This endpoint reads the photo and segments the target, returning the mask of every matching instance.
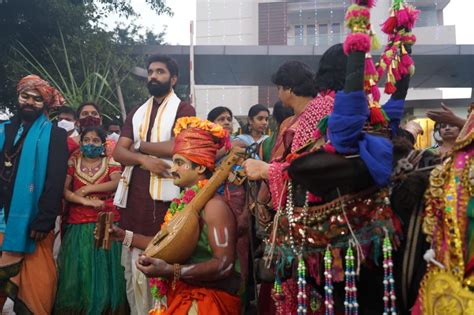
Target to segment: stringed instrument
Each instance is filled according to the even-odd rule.
[[[218,167],[213,175],[206,184],[189,203],[185,206],[183,210],[174,215],[172,219],[166,224],[165,224],[148,245],[144,252],[146,256],[158,258],[164,260],[168,263],[184,263],[192,254],[198,242],[200,231],[199,217],[201,211],[209,200],[214,196],[217,190],[224,181],[228,179],[233,170],[233,166],[237,164],[241,164],[245,158],[245,149],[234,147],[228,155]],[[233,181],[234,183],[238,182],[239,178]],[[240,177],[237,173],[233,176]]]

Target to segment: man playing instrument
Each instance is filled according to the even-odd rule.
[[[237,294],[240,284],[240,278],[236,264],[236,246],[237,234],[235,217],[223,198],[216,193],[205,205],[200,214],[199,223],[199,241],[191,256],[184,265],[170,264],[163,260],[144,256],[140,256],[136,264],[138,269],[148,277],[159,277],[172,280],[168,282],[166,314],[240,314],[240,300]],[[173,150],[173,165],[170,170],[174,184],[184,189],[179,199],[174,200],[165,218],[165,223],[185,207],[205,184],[214,170],[217,150],[228,144],[228,133],[222,127],[195,117],[186,117],[178,120],[174,130],[176,135]],[[153,238],[112,227],[113,236],[131,246],[144,249]],[[176,250],[180,250],[178,244]]]
[[[36,75],[29,75],[20,80],[17,86],[18,98],[18,113],[10,120],[0,123],[0,243],[1,247],[0,270],[1,289],[0,294],[0,310],[7,296],[15,302],[14,311],[18,314],[29,314],[46,315],[52,312],[56,288],[56,269],[53,257],[54,225],[59,212],[66,173],[68,153],[66,138],[66,131],[52,124],[48,119],[48,109],[64,104],[64,100],[58,91]]]
[[[172,130],[177,118],[196,115],[192,106],[181,101],[172,90],[177,82],[179,73],[176,61],[165,55],[154,55],[149,57],[147,66],[148,76],[147,88],[152,96],[142,105],[135,108],[127,117],[113,155],[115,160],[125,166],[113,203],[121,209],[121,216],[120,225],[124,228],[151,237],[157,233],[172,199],[176,198],[179,193],[178,187],[174,186],[168,172],[173,147]],[[129,250],[123,247],[122,256],[122,264],[125,269],[125,275],[127,282],[127,296],[132,315],[145,314],[152,305],[151,296],[146,283],[139,283],[136,278],[137,274],[135,263],[141,251],[137,249]]]

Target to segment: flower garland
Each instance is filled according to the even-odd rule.
[[[228,131],[221,126],[207,120],[201,120],[200,118],[192,116],[194,117],[182,117],[177,120],[173,131],[176,137],[179,133],[183,130],[191,128],[196,128],[204,130],[209,132],[215,137],[221,140],[221,144],[227,149],[231,149],[231,145]]]
[[[153,309],[149,311],[149,315],[159,315],[164,314],[167,307],[167,296],[169,285],[169,280],[164,278],[158,277],[160,278],[150,278],[149,283],[151,294],[155,302]],[[207,179],[200,181],[195,185],[189,188],[182,192],[178,198],[173,199],[168,210],[167,211],[164,218],[164,222],[161,227],[167,224],[175,215],[183,210],[206,184],[208,181]]]

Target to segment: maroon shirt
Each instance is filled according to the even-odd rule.
[[[134,167],[129,185],[128,199],[126,208],[120,209],[121,220],[120,221],[121,228],[135,232],[147,236],[154,236],[159,230],[170,203],[166,202],[152,200],[149,192],[150,172],[139,167]],[[125,137],[134,140],[133,131],[133,123],[132,125],[133,116],[140,106],[137,106],[128,114],[121,133],[121,137]],[[186,103],[181,102],[178,107],[175,117],[164,117],[161,119],[169,119],[174,118],[175,122],[179,118],[189,116],[195,116],[195,108]],[[150,127],[152,126],[157,114],[160,105],[154,99],[150,119]],[[149,128],[145,141],[149,142],[152,128]],[[171,135],[173,130],[170,130]]]

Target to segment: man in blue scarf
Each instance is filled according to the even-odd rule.
[[[49,109],[63,104],[64,100],[59,92],[39,77],[35,75],[28,75],[17,84],[18,100],[18,113],[9,120],[0,123],[0,244],[1,248],[0,267],[0,310],[7,296],[15,302],[14,310],[18,314],[51,314],[56,288],[56,271],[52,252],[54,236],[52,232],[60,207],[66,173],[68,153],[66,138],[66,132],[49,121],[47,115]]]

